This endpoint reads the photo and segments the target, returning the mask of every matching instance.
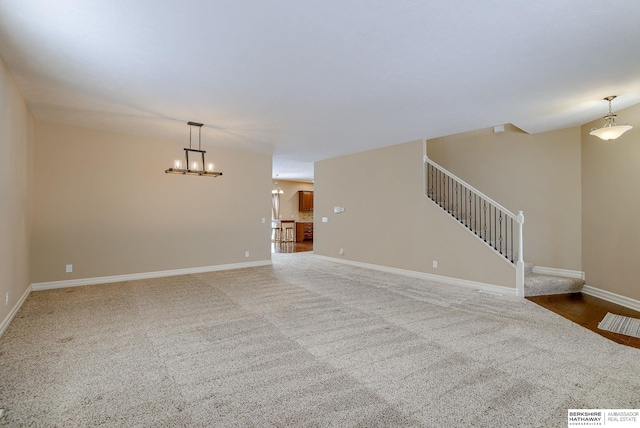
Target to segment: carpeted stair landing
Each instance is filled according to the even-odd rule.
[[[525,296],[530,296],[549,295],[575,293],[580,292],[585,282],[583,279],[574,278],[535,273],[533,271],[534,263],[525,262],[525,277],[524,290]]]

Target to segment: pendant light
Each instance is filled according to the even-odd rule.
[[[278,174],[276,174],[275,185],[275,187],[271,190],[272,195],[281,195],[284,193],[282,189],[280,187],[279,189],[278,180]]]
[[[205,163],[205,151],[201,149],[201,131],[203,124],[189,121],[188,124],[190,128],[189,148],[184,148],[185,154],[185,159],[186,163],[183,165],[183,161],[179,159],[174,161],[174,166],[165,170],[165,173],[214,177],[222,176],[222,172],[214,172],[214,163]],[[193,127],[197,127],[199,132],[198,141],[198,149],[192,148],[192,131]],[[191,153],[196,153],[196,158],[190,160],[189,155]],[[198,157],[201,157],[201,163],[199,162]]]
[[[617,97],[615,96],[610,96],[603,99],[609,102],[609,112],[604,118],[606,123],[600,128],[593,128],[589,134],[599,138],[605,140],[611,141],[616,139],[629,130],[633,128],[631,124],[621,125],[616,125],[615,120],[616,115],[612,114],[611,105],[611,101]]]

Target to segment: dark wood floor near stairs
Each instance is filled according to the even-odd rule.
[[[576,293],[572,294],[568,294],[545,296],[533,296],[527,297],[527,299],[540,305],[602,336],[621,344],[640,349],[640,338],[636,338],[620,334],[598,329],[598,324],[608,312],[634,318],[640,318],[640,312],[607,301],[599,298],[581,293]]]

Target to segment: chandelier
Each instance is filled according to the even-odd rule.
[[[616,115],[612,114],[611,105],[611,101],[617,97],[615,96],[610,96],[603,99],[609,102],[609,112],[604,118],[606,123],[600,128],[593,128],[589,134],[597,137],[601,139],[610,141],[616,139],[629,130],[633,128],[631,124],[621,125],[616,125],[615,120]]]
[[[189,148],[184,148],[185,154],[185,163],[183,166],[183,161],[179,159],[174,161],[174,166],[165,170],[165,173],[188,175],[206,176],[213,177],[221,176],[223,172],[214,172],[214,163],[205,163],[205,151],[201,149],[201,131],[203,124],[189,121],[188,124],[190,128]],[[197,126],[199,135],[198,138],[198,149],[192,148],[192,128]],[[190,153],[195,154],[195,158],[190,160],[189,155]],[[197,158],[200,157],[201,161]]]
[[[272,195],[280,195],[284,194],[283,190],[279,187],[278,182],[278,175],[280,174],[276,174],[275,187],[271,190]]]

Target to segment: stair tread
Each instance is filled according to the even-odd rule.
[[[585,282],[583,279],[535,273],[528,273],[525,277],[524,285],[525,289],[525,296],[544,295],[575,293],[580,291]]]

